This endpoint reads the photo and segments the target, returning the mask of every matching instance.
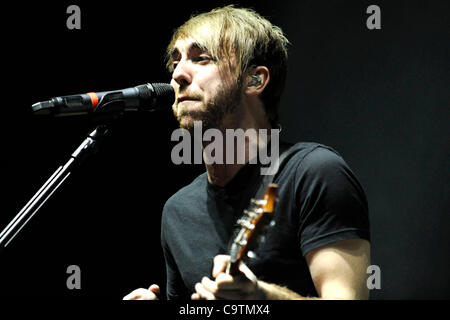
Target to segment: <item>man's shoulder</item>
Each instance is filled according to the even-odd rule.
[[[362,203],[366,203],[364,191],[356,175],[338,152],[330,147],[320,143],[302,143],[292,145],[292,157],[286,161],[285,167],[281,170],[277,182],[283,181],[294,187],[295,192],[300,191],[304,194],[310,195],[315,193],[324,195],[325,191],[336,200],[345,200],[349,203],[354,200],[348,199],[359,197]]]
[[[197,201],[199,196],[203,196],[206,192],[202,192],[206,189],[207,180],[206,171],[195,178],[192,182],[187,185],[183,187],[171,196],[166,202],[164,208],[165,210],[169,207],[178,207],[182,201],[184,203],[187,201],[191,202],[192,201]]]
[[[313,171],[345,164],[344,160],[336,150],[329,146],[316,142],[298,142],[291,145],[287,153],[285,163],[284,170],[304,170]]]

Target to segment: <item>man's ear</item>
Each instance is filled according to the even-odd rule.
[[[263,66],[255,66],[249,70],[246,77],[245,88],[244,92],[248,95],[257,95],[261,94],[269,82],[270,80],[270,73],[267,67]]]

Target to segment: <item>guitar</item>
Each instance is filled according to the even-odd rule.
[[[278,193],[278,185],[271,183],[267,188],[262,199],[259,200],[251,199],[250,206],[247,210],[244,210],[244,215],[236,222],[240,227],[240,229],[231,245],[230,254],[230,260],[227,266],[226,271],[227,274],[234,275],[238,274],[239,270],[239,263],[249,251],[254,249],[259,242],[264,241],[264,234],[268,226],[273,223],[272,217]]]

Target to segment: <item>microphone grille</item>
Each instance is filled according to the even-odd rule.
[[[151,98],[152,103],[151,104],[151,108],[160,109],[166,108],[168,106],[172,106],[175,100],[175,93],[173,88],[170,84],[164,83],[153,83],[145,85],[147,90],[143,90],[148,97]]]
[[[174,92],[173,88],[170,84],[164,83],[153,83],[152,85],[153,87],[157,97],[167,96],[175,98],[174,97]]]

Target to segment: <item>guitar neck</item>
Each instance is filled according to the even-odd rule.
[[[260,200],[251,199],[250,201],[251,205],[249,209],[244,211],[244,215],[236,223],[241,227],[235,238],[231,245],[230,252],[230,260],[226,269],[226,273],[233,276],[239,274],[239,265],[241,261],[250,248],[254,247],[258,242],[263,241],[264,237],[262,236],[265,232],[265,228],[270,224],[271,218],[274,208],[277,195],[278,185],[270,183],[262,199]]]
[[[236,241],[232,243],[230,250],[230,259],[227,266],[226,270],[226,274],[232,275],[233,276],[239,273],[239,266],[241,259],[243,255],[243,248],[239,241]],[[242,231],[241,229],[240,233],[241,235]]]
[[[229,261],[229,262],[226,269],[226,274],[233,276],[237,275],[239,272],[239,266],[240,260],[233,262]]]

